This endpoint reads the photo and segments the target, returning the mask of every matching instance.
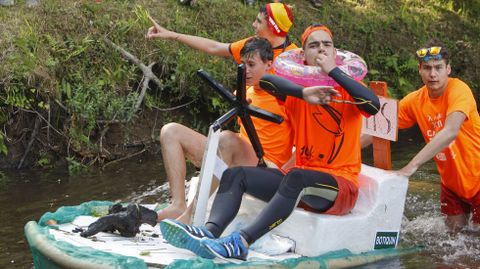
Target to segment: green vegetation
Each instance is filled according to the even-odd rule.
[[[225,103],[198,79],[194,72],[203,68],[224,84],[233,88],[235,76],[234,61],[200,53],[174,41],[146,41],[144,36],[149,25],[147,18],[148,12],[168,29],[229,42],[237,40],[252,34],[251,24],[259,9],[244,7],[241,1],[219,0],[199,0],[196,7],[180,6],[176,0],[154,1],[116,1],[70,0],[66,1],[42,0],[39,7],[28,9],[21,0],[13,7],[0,7],[0,154],[7,155],[11,166],[16,165],[21,157],[28,154],[29,165],[52,166],[58,159],[66,159],[72,172],[85,165],[104,162],[126,155],[128,151],[119,151],[124,145],[140,143],[146,146],[154,142],[162,123],[172,120],[180,121],[204,132],[209,122],[227,109]],[[441,38],[448,45],[453,56],[453,75],[463,79],[478,93],[480,78],[476,67],[480,62],[480,45],[479,1],[426,0],[359,0],[325,1],[323,8],[315,9],[305,0],[284,1],[294,6],[295,24],[290,37],[297,43],[304,28],[314,21],[324,23],[332,29],[337,46],[357,53],[365,58],[371,70],[366,80],[383,80],[388,82],[390,95],[399,98],[421,85],[413,52],[431,37]],[[106,43],[106,37],[134,55],[145,64],[156,63],[152,68],[163,84],[161,88],[151,83],[139,111],[135,107],[140,95],[143,75],[139,67],[123,57],[121,53]],[[191,101],[190,105],[175,111],[167,111],[159,108],[174,107]],[[114,139],[112,133],[120,134],[120,139]]]

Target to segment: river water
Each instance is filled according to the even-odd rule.
[[[55,211],[58,207],[66,205],[76,205],[89,200],[133,201],[148,203],[165,202],[168,196],[168,190],[159,188],[165,181],[165,175],[161,161],[158,156],[126,161],[109,166],[103,170],[85,172],[70,176],[67,171],[58,169],[35,171],[0,171],[0,268],[32,268],[33,264],[29,248],[23,233],[23,226],[30,220],[37,220],[44,212]],[[439,192],[438,175],[433,162],[428,162],[410,180],[400,243],[400,247],[425,246],[424,251],[360,267],[363,268],[480,268],[480,233],[473,231],[456,235],[448,235],[439,210]],[[399,168],[414,156],[423,145],[419,136],[412,136],[394,144],[392,148],[394,168]],[[371,162],[371,151],[367,150],[363,152],[365,163]]]

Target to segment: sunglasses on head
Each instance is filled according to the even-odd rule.
[[[425,62],[426,62],[432,59],[437,60],[439,60],[443,58],[442,53],[441,55],[442,47],[436,46],[433,47],[426,48],[422,48],[416,51],[416,53],[417,57]]]

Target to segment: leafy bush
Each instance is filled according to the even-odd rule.
[[[230,59],[223,59],[198,52],[174,41],[146,41],[144,36],[150,24],[146,14],[152,15],[162,26],[179,32],[206,37],[229,43],[253,34],[251,24],[259,9],[244,6],[242,1],[218,0],[200,0],[195,8],[178,5],[176,0],[154,1],[141,0],[131,1],[67,1],[43,0],[38,8],[29,9],[21,5],[0,9],[0,121],[0,152],[6,154],[11,141],[22,140],[15,145],[26,145],[32,134],[32,123],[37,117],[42,119],[36,141],[41,141],[38,147],[49,148],[54,154],[68,158],[72,171],[95,160],[117,158],[115,154],[109,154],[103,141],[112,124],[121,124],[124,131],[135,127],[136,121],[153,109],[171,107],[194,101],[179,112],[161,112],[162,119],[180,121],[204,133],[209,122],[228,109],[224,101],[197,78],[196,71],[202,68],[227,87],[235,86],[235,63]],[[357,0],[325,1],[321,9],[313,9],[307,0],[285,1],[294,6],[295,24],[289,37],[297,44],[304,29],[313,22],[325,23],[333,30],[336,46],[360,54],[368,63],[370,72],[366,80],[383,80],[388,82],[390,95],[399,98],[421,85],[413,52],[431,37],[442,38],[453,54],[452,66],[454,75],[463,79],[478,93],[480,78],[474,66],[480,63],[479,28],[477,2],[445,0],[391,0]],[[153,69],[164,85],[160,88],[151,83],[141,111],[135,111],[135,105],[138,100],[143,75],[138,67],[127,60],[116,50],[103,41],[108,38],[134,55],[145,64],[156,63]],[[44,156],[37,154],[37,164],[47,164]]]

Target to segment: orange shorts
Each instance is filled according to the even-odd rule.
[[[308,211],[316,212],[324,214],[337,215],[343,215],[347,214],[352,210],[355,205],[356,201],[358,197],[358,187],[351,181],[339,176],[332,175],[337,182],[338,186],[338,191],[337,196],[331,208],[324,212],[319,212],[301,201],[298,206]]]
[[[471,213],[472,215],[472,221],[477,224],[480,224],[480,192],[476,194],[476,195],[469,199],[465,199],[461,198],[442,184],[441,185],[441,191],[440,195],[441,207],[441,211],[442,213],[450,216],[463,214],[467,215]]]
[[[333,206],[325,212],[325,214],[338,215],[344,215],[349,213],[354,207],[358,197],[358,187],[352,182],[340,176],[333,176],[337,182],[339,190]]]

